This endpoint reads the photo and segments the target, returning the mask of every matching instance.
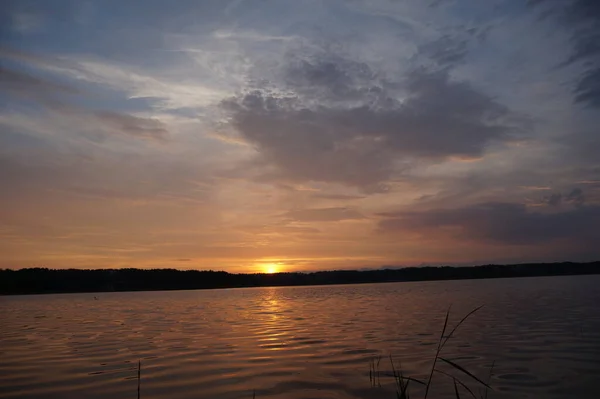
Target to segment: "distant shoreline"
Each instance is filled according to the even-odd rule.
[[[459,280],[522,277],[583,275],[600,274],[600,261],[582,263],[565,262],[557,263],[533,263],[509,265],[488,265],[453,267],[449,266],[433,267],[412,267],[393,269],[323,271],[304,273],[246,274],[234,274],[222,271],[210,271],[163,269],[57,269],[35,268],[15,270],[7,269],[0,270],[0,295],[30,295],[72,293],[158,291],[262,287],[355,284],[397,282]]]

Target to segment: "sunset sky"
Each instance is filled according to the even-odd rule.
[[[475,264],[493,262],[591,260],[600,258],[600,5],[597,0],[462,0],[336,0],[36,1],[3,1],[0,13],[0,268],[42,267],[65,268],[154,267],[216,269],[234,272],[311,270],[431,264]]]

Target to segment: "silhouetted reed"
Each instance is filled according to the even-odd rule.
[[[384,374],[393,378],[395,382],[397,399],[410,399],[410,394],[409,387],[411,382],[425,387],[423,399],[427,399],[433,382],[434,376],[438,374],[452,380],[455,398],[460,398],[460,391],[468,393],[471,397],[478,399],[478,397],[464,380],[464,377],[468,377],[479,385],[479,399],[487,399],[489,390],[491,389],[490,385],[494,364],[491,365],[487,383],[479,378],[465,368],[454,361],[442,356],[442,351],[448,342],[454,335],[457,330],[469,317],[482,308],[481,305],[468,313],[447,333],[449,329],[448,322],[450,314],[450,309],[447,311],[442,331],[438,340],[435,354],[426,380],[422,380],[404,375],[402,370],[401,363],[397,368],[391,355],[389,356],[392,371],[392,375]],[[381,386],[379,364],[381,357],[370,359],[370,370],[369,374],[372,387]],[[443,364],[449,367],[449,372],[439,368]]]

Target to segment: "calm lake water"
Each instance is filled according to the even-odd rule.
[[[258,398],[394,398],[393,381],[384,375],[391,370],[388,358],[380,360],[381,387],[370,387],[369,362],[373,357],[392,354],[407,375],[425,379],[448,306],[452,305],[451,326],[473,307],[485,305],[464,324],[442,353],[485,380],[491,363],[495,361],[490,398],[600,398],[600,349],[600,276],[582,276],[436,282],[306,287],[265,288],[194,291],[80,294],[0,297],[0,398],[99,398],[126,399],[137,398],[137,359],[142,361],[141,397],[145,399],[222,398],[251,398],[254,389]],[[451,379],[436,374],[431,398],[453,398]],[[479,386],[463,375],[474,390]]]

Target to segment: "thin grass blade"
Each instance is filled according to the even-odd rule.
[[[492,365],[491,365],[489,374],[488,379],[488,385],[490,385],[494,367],[495,365],[495,361],[496,360],[492,361]],[[484,399],[487,399],[488,397],[488,389],[486,388],[484,395]]]
[[[456,379],[452,380],[454,381],[454,387],[456,399],[460,399],[460,395],[458,389]]]
[[[441,370],[437,369],[435,371],[448,377],[451,378],[460,384],[473,398],[477,399],[477,398],[473,391],[465,384],[459,379],[458,379],[454,376]]]
[[[453,335],[463,322],[464,322],[473,314],[482,308],[485,305],[480,305],[480,306],[476,308],[471,311],[460,320],[457,324],[445,338],[442,344],[441,343],[441,348],[443,348],[447,342]]]
[[[445,318],[444,327],[443,325],[442,333],[440,338],[440,342],[444,337],[444,335],[448,324],[449,316],[451,308],[451,306],[450,306],[447,311]]]
[[[426,383],[420,380],[411,377],[407,377],[401,376],[403,377],[399,377],[408,381],[412,381],[419,384],[424,385],[426,385]]]
[[[448,324],[449,317],[451,306],[450,306],[447,311],[442,332],[438,344],[436,352],[427,382],[426,388],[425,390],[424,399],[427,399],[429,390],[431,385],[434,372],[439,355],[442,348],[443,344],[442,344]]]
[[[408,387],[409,383],[408,381],[404,386],[403,384],[402,396],[403,398],[408,399],[409,399]]]
[[[469,376],[481,384],[490,389],[492,389],[489,385],[477,377],[461,366],[454,362],[450,360],[440,357],[439,358],[440,360],[452,366],[453,367]]]

